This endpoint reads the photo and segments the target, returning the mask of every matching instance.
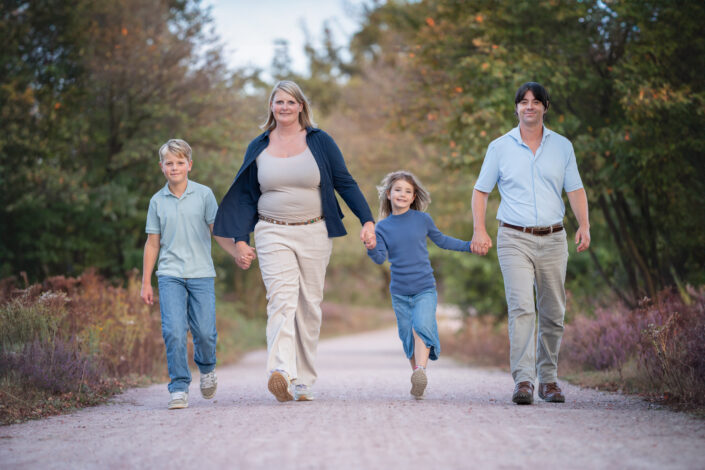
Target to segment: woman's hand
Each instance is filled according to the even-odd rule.
[[[233,256],[237,265],[242,269],[245,270],[249,268],[253,260],[257,258],[255,249],[243,241],[235,242],[235,252]]]
[[[363,242],[367,250],[374,249],[376,245],[376,239],[374,227],[374,222],[369,221],[364,224],[360,233],[360,238]]]

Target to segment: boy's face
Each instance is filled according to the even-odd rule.
[[[179,156],[174,155],[168,151],[160,163],[162,171],[170,185],[177,185],[186,181],[187,181],[188,173],[191,170],[193,162]]]

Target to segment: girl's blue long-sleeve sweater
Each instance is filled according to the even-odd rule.
[[[435,280],[429,259],[426,238],[430,238],[440,248],[456,251],[470,251],[470,242],[461,240],[444,235],[435,225],[431,217],[426,213],[410,209],[401,215],[391,215],[378,222],[375,229],[377,240],[376,248],[368,251],[368,255],[375,263],[381,264],[388,258],[391,264],[391,274],[390,293],[400,295],[414,295],[429,289],[435,288]]]

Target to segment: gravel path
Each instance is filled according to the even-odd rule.
[[[67,415],[0,428],[0,468],[102,468],[154,468],[330,469],[467,468],[670,469],[674,468],[705,469],[705,421],[661,409],[654,409],[641,400],[564,385],[566,404],[537,403],[531,407],[511,404],[512,379],[508,373],[463,367],[446,358],[431,364],[426,401],[414,401],[409,394],[410,371],[394,329],[323,341],[319,349],[319,375],[315,401],[278,403],[266,391],[265,354],[261,350],[250,354],[235,366],[218,369],[219,387],[215,400],[202,400],[194,380],[189,409],[167,411],[168,394],[164,385],[130,390],[108,404]]]

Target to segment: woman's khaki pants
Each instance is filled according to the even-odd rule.
[[[316,356],[322,316],[320,306],[323,296],[325,274],[332,250],[332,241],[328,236],[324,221],[306,225],[288,226],[259,221],[254,230],[256,248],[261,272],[267,293],[267,326],[266,330],[268,354],[267,371],[280,370],[285,371],[295,384],[313,385],[317,376],[314,364]]]

